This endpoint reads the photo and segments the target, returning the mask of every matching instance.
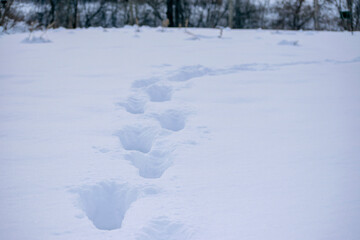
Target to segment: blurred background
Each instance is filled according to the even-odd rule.
[[[83,28],[94,27],[115,28],[127,25],[133,25],[157,27],[185,27],[208,28],[219,28],[226,27],[238,29],[255,29],[260,28],[264,29],[307,30],[356,31],[360,30],[360,0],[1,0],[0,22],[1,30],[6,31],[13,28],[23,29],[25,32],[29,28]]]

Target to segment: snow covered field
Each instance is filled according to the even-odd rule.
[[[196,240],[340,240],[355,240],[360,238],[360,33],[306,32],[247,30],[225,30],[222,39],[217,38],[219,31],[211,29],[190,29],[194,35],[185,34],[183,29],[173,29],[163,32],[153,28],[141,28],[140,33],[129,27],[123,29],[51,30],[46,34],[44,43],[24,41],[29,34],[0,35],[0,239],[45,240],[51,239]]]

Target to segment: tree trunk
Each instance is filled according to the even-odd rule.
[[[300,17],[300,13],[304,0],[298,0],[296,4],[295,13],[294,11],[293,26],[293,30],[298,30],[300,29],[299,22]]]
[[[169,27],[174,27],[173,11],[173,0],[167,0],[167,17],[169,21]]]
[[[319,30],[319,9],[318,0],[314,0],[313,3],[314,7],[313,5],[314,9],[314,28],[315,30]]]
[[[229,28],[233,28],[233,8],[234,10],[233,4],[233,0],[228,0],[228,26]]]
[[[73,0],[73,6],[74,10],[73,15],[73,28],[76,29],[77,27],[77,22],[78,6],[78,0]]]
[[[133,1],[131,0],[129,1],[130,7],[130,11],[129,9],[130,13],[130,20],[129,24],[132,25],[135,23],[134,18]]]
[[[178,27],[182,26],[182,23],[180,19],[182,14],[181,4],[181,0],[175,0],[175,26]]]
[[[353,0],[346,0],[348,10],[350,11],[350,20],[347,21],[350,21],[349,28],[350,26],[351,31],[353,31]]]
[[[55,1],[57,0],[51,0],[49,1],[50,5],[50,22],[47,24],[51,24],[55,22],[55,17],[56,4]],[[54,26],[55,27],[57,27],[57,24],[55,23]]]

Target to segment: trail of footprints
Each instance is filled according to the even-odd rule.
[[[123,129],[116,133],[124,149],[130,151],[125,158],[131,162],[133,166],[137,168],[140,176],[144,178],[160,178],[163,174],[172,164],[171,151],[167,150],[154,148],[159,135],[160,130],[154,127],[146,127],[139,125],[125,126]],[[158,103],[171,101],[173,93],[173,89],[170,82],[185,82],[195,77],[199,77],[211,73],[211,70],[200,65],[196,65],[182,68],[170,76],[164,82],[159,78],[154,77],[146,79],[137,80],[132,84],[132,88],[136,92],[124,102],[119,104],[130,114],[134,114],[141,115],[145,114],[146,106],[149,102],[156,102]],[[152,114],[153,119],[156,119],[161,128],[175,133],[185,128],[187,115],[184,111],[171,108],[163,112]]]
[[[131,87],[133,94],[124,101],[118,104],[129,114],[139,117],[139,122],[124,127],[115,133],[125,151],[124,160],[128,161],[137,169],[140,177],[146,179],[156,179],[161,178],[168,168],[172,166],[173,162],[172,154],[174,147],[164,144],[162,139],[166,131],[165,136],[176,134],[186,127],[187,113],[175,108],[169,108],[164,111],[148,114],[146,110],[149,104],[161,104],[165,102],[171,103],[174,91],[172,82],[180,84],[194,78],[209,75],[221,75],[246,70],[257,70],[258,66],[248,65],[235,66],[227,69],[211,69],[198,65],[181,68],[164,80],[156,77],[134,81]],[[88,186],[83,186],[73,191],[79,196],[79,206],[96,228],[102,230],[112,230],[121,228],[124,219],[128,210],[134,202],[143,197],[158,193],[158,189],[147,186],[133,186],[127,183],[119,184],[113,181],[107,181]],[[156,216],[146,226],[142,228],[136,239],[140,240],[179,239],[186,239],[191,238],[187,227],[182,223],[172,221],[165,216]],[[158,124],[144,124],[149,117]],[[174,143],[175,147],[178,143]]]
[[[127,152],[124,156],[124,159],[129,161],[138,171],[139,176],[145,179],[154,179],[161,178],[168,168],[173,164],[172,153],[174,148],[161,144],[162,132],[166,131],[171,134],[176,134],[186,127],[187,114],[181,110],[170,108],[161,112],[153,113],[150,115],[146,113],[147,105],[152,103],[160,104],[166,102],[171,102],[174,90],[170,84],[175,82],[180,83],[185,82],[193,78],[208,75],[218,75],[229,74],[240,71],[263,71],[277,66],[273,66],[253,64],[244,64],[224,69],[210,69],[199,65],[183,67],[163,81],[156,77],[134,81],[131,87],[134,93],[123,102],[118,104],[129,114],[133,114],[141,118],[140,122],[133,125],[125,126],[115,134],[118,138],[122,146]],[[102,230],[112,230],[121,228],[124,219],[127,211],[135,201],[140,198],[159,193],[157,188],[149,186],[133,186],[129,184],[119,184],[113,181],[106,181],[94,185],[84,186],[73,190],[79,197],[79,207],[86,215],[96,228]],[[183,223],[175,222],[164,216],[157,216],[145,226],[137,236],[137,240],[182,239],[189,239],[191,235]],[[146,117],[150,117],[157,122],[157,126],[144,126],[143,121]]]
[[[139,176],[146,179],[153,179],[160,178],[173,163],[172,154],[174,147],[164,146],[161,140],[164,130],[167,135],[176,134],[186,127],[187,114],[181,110],[170,108],[161,112],[146,114],[146,106],[152,102],[157,104],[171,101],[173,93],[171,82],[183,82],[209,73],[209,69],[199,66],[192,66],[183,68],[163,81],[158,78],[153,78],[138,80],[132,83],[132,89],[134,94],[130,96],[123,102],[118,104],[129,114],[134,114],[140,118],[139,122],[132,125],[125,126],[120,130],[115,133],[126,152],[124,159],[129,161],[138,171]],[[157,193],[157,189],[146,187],[132,186],[128,184],[121,184],[111,181],[109,182],[103,182],[89,186],[84,186],[75,190],[79,197],[79,206],[96,228],[103,230],[112,230],[121,228],[123,220],[128,210],[133,202],[142,197]],[[186,231],[186,228],[180,223],[171,221],[165,217],[157,217],[150,222],[148,226],[142,229],[142,233],[138,235],[137,240],[154,239],[172,239],[180,232]],[[143,118],[150,118],[158,124],[149,126],[144,125]]]
[[[171,151],[165,147],[156,146],[162,130],[165,129],[171,132],[176,132],[185,128],[186,120],[186,113],[180,110],[170,109],[160,113],[154,113],[149,116],[158,122],[159,127],[151,126],[143,126],[141,123],[123,127],[123,128],[115,134],[119,139],[123,148],[130,152],[124,157],[131,162],[133,166],[137,168],[140,176],[144,178],[160,178],[166,169],[170,167],[172,163],[171,156]],[[151,102],[161,102],[170,101],[172,96],[172,88],[167,85],[161,85],[156,83],[150,84],[143,82],[141,83],[146,86],[140,90],[148,95],[147,99]],[[147,102],[140,91],[137,96],[130,96],[125,103],[119,104],[124,107],[127,112],[131,114],[145,114],[145,109]],[[141,99],[136,99],[138,97]]]

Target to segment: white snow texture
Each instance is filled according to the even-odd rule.
[[[216,29],[188,29],[192,38],[182,29],[159,30],[142,26],[137,33],[136,28],[128,26],[121,29],[48,30],[45,38],[35,31],[31,40],[25,32],[0,36],[0,202],[0,239],[15,240],[123,239],[128,240],[320,240],[360,240],[360,37],[360,33],[251,30],[225,30],[221,39]]]

